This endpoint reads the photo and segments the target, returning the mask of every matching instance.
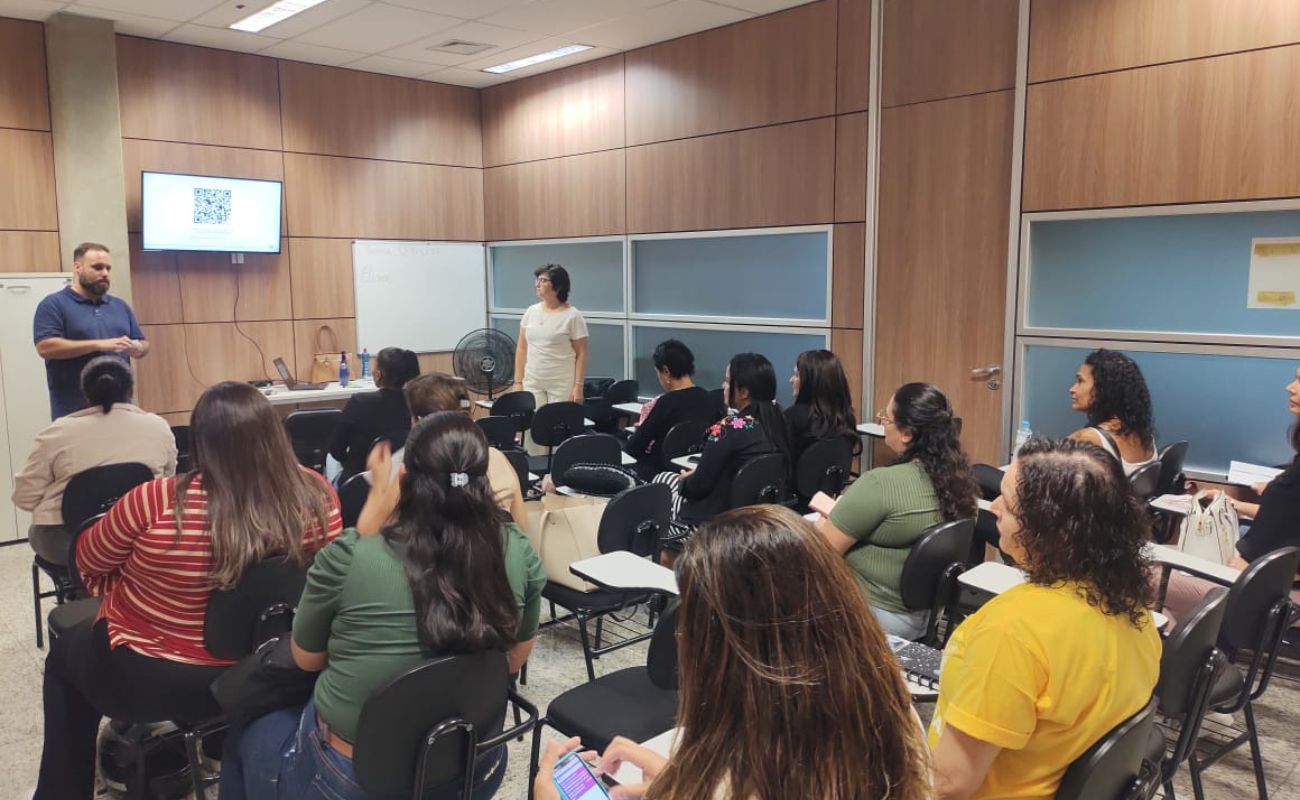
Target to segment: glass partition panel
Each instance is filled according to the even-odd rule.
[[[570,302],[582,311],[605,312],[622,312],[624,308],[623,269],[623,240],[521,244],[494,244],[489,246],[493,307],[499,309],[524,309],[536,302],[533,273],[536,268],[551,263],[560,264],[569,273],[571,282]]]
[[[617,380],[623,378],[626,373],[624,365],[625,351],[624,342],[625,330],[623,322],[605,323],[588,319],[588,359],[586,373],[588,377],[611,377]],[[491,320],[492,326],[507,333],[517,341],[519,334],[520,316],[494,315]]]

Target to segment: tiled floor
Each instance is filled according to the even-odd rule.
[[[24,546],[0,547],[0,656],[0,770],[0,800],[26,800],[34,786],[41,745],[42,718],[40,697],[43,653],[35,648],[30,590],[30,551]],[[1291,669],[1291,677],[1277,678],[1258,707],[1269,796],[1275,800],[1300,800],[1300,669]],[[554,696],[584,680],[582,652],[574,635],[562,628],[542,632],[529,664],[528,685],[520,690],[542,710]],[[1243,748],[1205,774],[1205,786],[1208,799],[1256,797],[1249,756]],[[525,798],[530,742],[510,744],[508,776],[498,797],[511,800]],[[644,663],[646,645],[642,643],[608,655],[597,662],[597,674]],[[1191,787],[1184,770],[1176,783],[1179,797],[1192,798]],[[921,708],[923,718],[928,720],[930,708]]]

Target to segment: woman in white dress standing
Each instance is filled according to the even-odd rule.
[[[561,265],[547,264],[535,270],[535,291],[540,301],[527,309],[522,317],[515,359],[515,381],[513,389],[532,392],[539,408],[548,403],[566,401],[582,402],[584,378],[588,352],[588,330],[584,319],[578,310],[567,302],[570,290],[570,280],[567,271]]]

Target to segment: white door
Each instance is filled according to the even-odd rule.
[[[13,477],[25,464],[36,435],[50,423],[50,408],[43,360],[37,355],[32,340],[32,322],[37,305],[46,296],[63,288],[69,277],[62,273],[0,274],[0,383],[4,387],[0,404],[0,515],[0,541],[9,541],[26,535],[31,515],[14,507],[11,498]]]

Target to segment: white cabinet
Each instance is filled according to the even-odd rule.
[[[69,281],[68,273],[0,273],[0,422],[0,541],[9,541],[26,536],[30,515],[13,506],[11,499],[13,477],[25,464],[35,436],[50,423],[50,408],[43,360],[37,355],[32,339],[34,312],[44,297],[63,288]]]

